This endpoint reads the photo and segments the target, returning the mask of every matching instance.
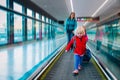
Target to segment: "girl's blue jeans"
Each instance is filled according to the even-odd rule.
[[[78,66],[81,66],[82,64],[83,56],[82,56],[75,54],[74,55],[74,69],[77,70],[78,70]]]

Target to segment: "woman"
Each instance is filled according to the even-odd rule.
[[[77,26],[77,21],[75,19],[75,13],[73,12],[72,11],[69,17],[69,19],[68,17],[65,23],[65,28],[67,35],[68,39],[68,43],[70,41],[74,34],[73,32]]]

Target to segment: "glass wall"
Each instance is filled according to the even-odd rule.
[[[32,40],[33,38],[33,31],[32,28],[33,30],[32,25],[32,19],[27,18],[27,40]]]
[[[87,31],[88,37],[90,40],[94,40],[95,39],[96,29],[97,28],[93,28]]]
[[[28,9],[27,10],[27,15],[31,17],[32,17],[32,10]]]
[[[6,2],[7,4],[6,0],[0,0],[0,5],[4,6],[5,8],[6,6]]]
[[[107,44],[106,45],[110,55],[111,55],[120,60],[120,54],[117,53],[120,53],[120,49],[119,51],[120,45],[120,34],[119,30],[120,32],[120,27],[119,22],[120,20],[116,20],[114,21],[113,21],[104,25],[105,26],[104,31],[105,36],[104,37],[105,41],[108,41],[106,42]],[[113,55],[113,53],[114,53],[114,54]]]
[[[36,39],[39,39],[40,35],[39,37],[40,28],[40,24],[37,20],[35,24],[36,30]]]
[[[48,39],[51,39],[51,26],[50,19],[48,19],[48,24],[49,22],[48,27]]]
[[[33,35],[33,28],[32,23],[32,19],[27,18],[27,40],[32,40],[34,38]],[[27,15],[32,17],[32,10],[28,9],[27,10]]]
[[[21,16],[14,14],[14,42],[19,42],[23,40],[23,34],[22,21],[22,16]],[[14,10],[19,12],[22,13],[22,6],[14,2]]]
[[[120,18],[118,19],[116,19],[108,22],[99,26],[97,26],[91,29],[87,30],[87,33],[90,40],[88,42],[88,47],[90,47],[91,51],[92,49],[93,54],[102,64],[104,66],[108,69],[107,70],[112,73],[112,75],[119,79],[120,78],[118,74],[120,73],[119,68],[120,70],[119,64],[120,66]]]
[[[6,44],[7,42],[8,37],[7,36],[7,12],[2,10],[0,10],[0,46],[2,44]]]
[[[42,14],[42,22],[43,20],[42,25],[42,39],[44,39],[46,34],[45,33],[45,22],[44,24],[45,20],[45,18]]]
[[[48,38],[49,32],[48,34],[49,25],[48,18],[46,18],[45,30],[45,36],[47,40]]]
[[[35,24],[36,30],[36,39],[39,39],[40,35],[39,37],[40,33],[39,35],[40,31],[40,22],[38,21],[37,20]],[[40,19],[40,17],[38,13],[36,13],[36,19]]]
[[[14,44],[12,43],[16,42],[14,43],[19,42],[30,40],[38,39],[42,40],[40,39],[46,39],[46,40],[48,39],[55,38],[55,36],[56,34],[60,36],[59,34],[63,31],[57,27],[61,27],[61,26],[57,24],[51,19],[50,19],[47,17],[43,15],[39,15],[41,14],[37,12],[35,12],[29,8],[25,7],[17,2],[18,1],[12,0],[13,1],[9,0],[0,0],[0,6],[3,6],[4,8],[5,9],[0,9],[0,20],[1,18],[0,23],[0,44]],[[13,11],[12,11],[8,9],[11,8],[9,9],[13,9]],[[8,5],[9,7],[9,8],[7,8]],[[35,18],[34,16],[35,14]],[[36,19],[38,20],[35,20]]]
[[[48,60],[48,57],[51,58],[51,55],[56,55],[52,52],[55,51],[65,42],[64,36],[61,40],[61,37],[59,36],[63,35],[63,26],[57,24],[57,21],[56,24],[53,20],[46,16],[42,16],[36,11],[31,10],[33,9],[29,9],[29,5],[23,5],[24,0],[0,0],[0,6],[3,6],[1,7],[0,8],[0,47],[1,49],[4,44],[6,48],[9,44],[15,44],[21,42],[21,43],[25,41],[25,44],[21,44],[21,47],[22,47],[26,50],[26,47],[23,46],[27,44],[26,43],[28,41],[32,42],[35,39],[40,40],[35,44],[38,44],[38,47],[41,48],[41,45],[43,49],[38,49],[39,53],[34,50],[37,54],[37,55],[41,54],[41,52],[42,50],[42,59],[40,55],[37,59],[39,58],[39,60],[37,60],[37,63],[33,64],[29,64],[29,59],[34,63],[36,54],[29,53],[30,57],[29,55],[28,57],[26,51],[21,50],[23,49],[18,47],[16,47],[20,45],[16,45],[11,48],[7,55],[3,53],[2,54],[7,56],[8,58],[8,65],[5,64],[7,63],[3,63],[3,67],[4,65],[9,68],[7,68],[3,69],[3,73],[1,72],[2,75],[0,75],[6,79],[10,78],[6,76],[10,76],[13,77],[11,78],[16,80],[22,77],[23,78],[24,78],[23,80],[29,76],[31,76],[33,72],[28,75],[24,77],[24,74],[25,76],[27,72],[28,74],[30,69],[30,71],[42,60],[46,61],[46,57]],[[28,58],[27,69],[25,63],[23,58]],[[33,46],[33,48],[36,47],[32,45],[30,44],[28,48],[30,50],[31,47]],[[46,38],[45,45],[43,41],[43,43],[41,43],[41,40],[45,40]],[[23,65],[19,66],[17,62],[18,61],[21,65],[23,61]],[[17,48],[18,50],[14,49],[16,50],[11,50],[13,48]],[[46,49],[46,41],[48,45],[49,44]],[[14,69],[11,69],[15,67],[19,67]],[[30,59],[32,58],[32,55],[34,60]],[[14,52],[15,53],[17,56],[14,55]],[[57,34],[57,40],[56,37],[55,37]],[[17,51],[19,53],[17,54],[16,53]],[[24,56],[23,53],[23,52],[25,52]],[[21,55],[19,57],[18,54]],[[30,1],[28,0],[26,0],[26,1]],[[40,42],[40,44],[37,43]],[[6,43],[8,45],[5,45]],[[0,56],[1,58],[2,56],[2,55]],[[22,60],[19,60],[20,58]],[[52,40],[47,40],[50,39]],[[45,51],[45,55],[44,53]],[[14,56],[16,57],[12,57]],[[19,59],[17,59],[18,57]],[[9,65],[10,63],[10,67]],[[4,80],[3,78],[2,80]],[[6,57],[5,58],[6,60]],[[5,70],[7,71],[4,71]]]
[[[42,38],[42,22],[38,22],[40,23],[40,28],[39,37],[41,41]]]
[[[18,12],[22,13],[22,6],[19,4],[15,2],[14,1],[13,7],[14,5],[14,10]]]
[[[51,36],[54,40],[55,38],[55,29],[58,27],[55,27],[54,21],[51,21],[51,26],[52,24],[51,29]]]
[[[100,41],[101,41],[102,46],[101,44],[102,47],[103,45],[106,53],[107,53],[116,59],[120,61],[120,19],[119,19],[112,21],[105,24],[97,27],[96,29],[96,27],[87,31],[88,36],[90,40],[95,41],[95,40]]]
[[[55,24],[58,26],[54,26],[57,28],[54,29],[55,33],[54,37],[55,35],[57,38],[60,38],[65,36],[64,32],[64,28],[63,25],[58,24],[58,23]],[[58,36],[56,36],[56,35],[57,35]]]
[[[21,16],[14,14],[14,42],[18,42],[23,40],[23,35],[22,22],[22,16]]]

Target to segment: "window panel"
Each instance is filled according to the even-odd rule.
[[[36,37],[38,40],[39,36],[40,28],[39,24],[40,24],[37,20],[35,25],[36,29]]]
[[[21,34],[23,34],[22,30],[23,32],[22,27],[22,16],[19,16],[14,14],[14,41],[17,42],[24,40],[23,39],[23,35]]]
[[[42,17],[42,21],[45,21],[45,17],[43,15]]]
[[[45,25],[46,24],[42,23],[42,40],[45,36]]]
[[[40,14],[36,13],[36,19],[39,19],[39,15]]]
[[[27,15],[32,17],[32,10],[28,9],[27,10]]]
[[[32,19],[27,19],[27,39],[29,40],[33,39],[32,28]]]
[[[0,44],[6,44],[7,42],[7,12],[0,10]]]
[[[6,0],[0,0],[0,5],[4,6],[5,8],[6,6]]]
[[[18,12],[22,13],[22,6],[21,5],[16,3],[15,1],[13,5],[14,5],[14,10]]]

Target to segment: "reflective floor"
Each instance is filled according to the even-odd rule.
[[[28,43],[19,44],[6,47],[0,49],[0,80],[16,80],[20,79],[28,72],[33,69],[33,67],[37,65],[47,57],[51,54],[53,54],[53,51],[57,49],[59,47],[64,43],[65,43],[66,38],[59,38],[61,39],[52,40],[40,41],[36,41]]]

